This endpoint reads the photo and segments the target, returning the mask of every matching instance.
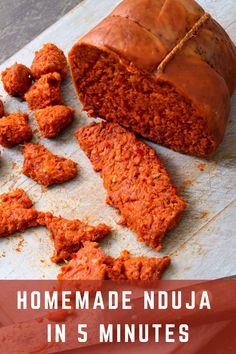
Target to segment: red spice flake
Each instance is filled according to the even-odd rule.
[[[201,172],[205,171],[206,164],[205,163],[201,163],[199,164],[198,164],[197,168],[198,166],[198,168]]]
[[[199,215],[199,218],[202,219],[208,216],[210,214],[206,211],[201,211]]]
[[[192,180],[185,180],[184,183],[184,185],[189,186],[193,185],[194,181]]]
[[[25,243],[24,239],[23,239],[19,240],[19,241],[17,245],[15,250],[20,253],[22,250],[24,246],[24,241]]]

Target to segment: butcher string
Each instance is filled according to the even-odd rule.
[[[206,23],[206,22],[210,17],[211,16],[207,13],[204,13],[201,17],[180,41],[166,56],[161,62],[158,66],[157,69],[158,72],[163,72],[167,64],[171,61],[175,54],[181,50],[186,42],[194,36],[195,36],[202,25]]]

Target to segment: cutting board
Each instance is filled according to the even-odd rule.
[[[119,218],[118,212],[104,203],[106,194],[99,175],[94,172],[88,160],[74,138],[74,133],[77,128],[91,121],[85,114],[80,112],[81,106],[77,99],[69,75],[63,86],[63,93],[66,104],[75,107],[77,113],[73,124],[59,137],[53,140],[42,139],[36,130],[34,142],[41,142],[54,153],[73,159],[79,164],[80,172],[76,179],[62,185],[46,189],[21,174],[22,160],[21,146],[10,150],[1,148],[0,167],[0,193],[20,187],[24,189],[33,201],[36,209],[53,213],[69,219],[78,218],[94,225],[104,221],[113,228],[112,234],[101,241],[101,245],[109,255],[116,256],[124,249],[128,249],[132,255],[159,256],[170,254],[173,263],[165,275],[165,279],[210,279],[233,275],[236,271],[236,136],[236,95],[232,99],[232,109],[224,141],[214,156],[208,159],[202,159],[177,153],[155,144],[149,143],[162,159],[181,195],[189,205],[178,227],[166,237],[161,252],[156,252],[136,241],[134,233],[124,227],[117,225]],[[51,262],[50,258],[53,252],[53,245],[45,228],[35,228],[0,240],[0,279],[54,279],[60,268]],[[75,41],[90,30],[118,4],[120,0],[84,0],[74,9],[0,66],[0,71],[17,61],[30,66],[35,51],[46,42],[53,42],[64,50],[66,54]],[[198,2],[227,30],[232,39],[236,42],[236,0],[202,0]],[[26,103],[7,96],[0,85],[0,92],[8,112],[19,111],[27,111]],[[34,117],[31,111],[30,116],[30,125],[36,129]],[[203,163],[204,171],[200,171]]]

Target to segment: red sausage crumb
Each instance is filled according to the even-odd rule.
[[[6,69],[2,72],[2,80],[5,91],[11,96],[19,96],[23,98],[25,93],[28,91],[32,83],[31,72],[25,65],[16,63],[10,67]]]
[[[57,155],[53,154],[42,145],[37,144],[28,143],[24,145],[24,156],[23,173],[38,183],[46,187],[47,187],[53,184],[60,184],[75,177],[77,174],[77,164],[73,161]]]
[[[74,113],[75,112],[73,108],[61,105],[55,105],[57,106],[52,106],[41,109],[35,111],[35,117],[40,131],[45,138],[51,138],[56,136],[66,127],[71,123],[73,119]]]
[[[51,215],[46,214],[44,222],[41,216],[41,225],[46,225],[46,226],[50,232],[51,236],[54,241],[55,251],[53,256],[52,261],[56,263],[68,258],[73,253],[77,252],[82,246],[85,241],[94,241],[98,240],[103,237],[111,231],[110,227],[104,224],[100,224],[96,226],[92,226],[85,223],[79,220],[67,220],[60,217],[55,217]]]
[[[57,72],[60,74],[62,79],[64,79],[67,73],[67,63],[66,58],[62,50],[60,49],[55,45],[51,43],[46,43],[40,50],[35,52],[35,57],[33,60],[31,68],[32,73],[34,78],[38,79],[43,75],[50,73]]]
[[[29,141],[32,137],[32,131],[28,123],[28,114],[26,113],[13,113],[9,115],[0,119],[0,144],[5,147],[10,148],[17,144],[17,143]]]
[[[45,107],[59,104],[63,104],[63,100],[61,94],[61,79],[60,74],[55,72],[44,75],[37,81],[33,84],[25,95],[26,100],[29,108],[32,110],[40,109]]]
[[[37,211],[31,208],[32,202],[26,194],[23,189],[18,189],[13,192],[7,193],[0,195],[0,237],[5,237],[19,231],[21,232],[30,227],[37,226],[37,219],[38,215]]]

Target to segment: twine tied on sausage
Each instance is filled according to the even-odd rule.
[[[187,41],[197,34],[197,33],[202,26],[206,23],[211,16],[207,13],[204,13],[200,18],[194,25],[178,43],[166,56],[157,67],[157,72],[161,73],[162,72],[163,72],[166,66],[172,59],[175,55],[175,54],[181,50]]]

